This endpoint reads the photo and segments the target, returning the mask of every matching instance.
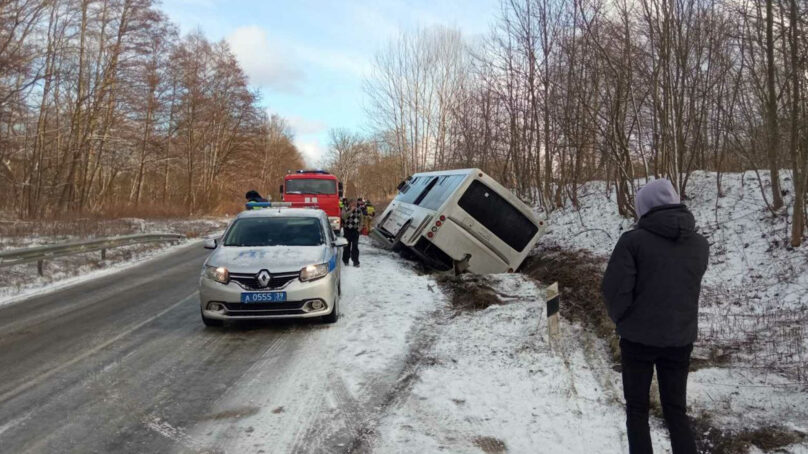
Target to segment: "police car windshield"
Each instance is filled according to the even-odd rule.
[[[277,246],[315,246],[324,244],[324,238],[320,222],[317,218],[287,217],[258,217],[254,218],[244,218],[236,220],[226,234],[223,244],[224,246],[243,247]]]
[[[337,189],[335,180],[329,179],[290,179],[286,181],[286,193],[293,194],[323,194],[332,195],[337,193]]]

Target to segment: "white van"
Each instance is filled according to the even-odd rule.
[[[421,257],[429,266],[441,270],[448,270],[454,267],[480,274],[516,271],[544,231],[544,222],[536,219],[530,208],[509,191],[479,169],[456,170],[420,173],[411,176],[399,186],[399,194],[378,218],[375,227],[371,233],[376,242],[386,248],[406,247]]]

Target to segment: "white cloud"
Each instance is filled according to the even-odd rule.
[[[352,75],[359,78],[370,70],[370,61],[359,55],[339,50],[312,46],[299,41],[289,40],[276,36],[270,36],[264,28],[256,25],[238,27],[226,39],[248,76],[252,85],[266,87],[286,92],[299,93],[303,79],[303,71],[301,67],[305,64]]]
[[[290,92],[297,92],[304,73],[294,64],[293,59],[286,54],[279,46],[271,41],[266,31],[258,26],[251,25],[238,28],[227,37],[227,41],[250,79],[251,85],[267,87],[281,91]]]
[[[323,68],[345,73],[349,74],[356,77],[361,77],[367,74],[371,68],[371,63],[368,59],[355,55],[331,49],[326,49],[308,46],[299,42],[295,47],[296,53],[306,60],[310,64],[317,65]]]
[[[284,117],[288,122],[293,131],[296,136],[317,134],[325,131],[328,127],[326,123],[322,121],[314,119],[310,119],[295,115],[292,115]]]
[[[310,140],[298,139],[294,143],[303,156],[307,166],[312,167],[320,167],[323,163],[326,150],[319,140],[315,139]]]

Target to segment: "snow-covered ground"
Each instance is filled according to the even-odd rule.
[[[699,337],[696,347],[700,354],[713,360],[715,366],[692,373],[689,383],[690,402],[694,413],[707,412],[715,422],[726,428],[733,429],[779,425],[808,434],[808,290],[808,244],[796,249],[789,246],[790,224],[786,216],[772,216],[766,207],[754,172],[723,175],[723,197],[717,197],[715,173],[695,171],[688,186],[688,200],[684,201],[694,214],[699,228],[711,244],[710,266],[705,276],[701,303]],[[541,242],[546,245],[558,245],[568,249],[584,249],[604,257],[608,256],[621,233],[632,228],[633,221],[618,216],[613,193],[608,198],[604,182],[591,182],[581,188],[581,210],[568,208],[550,213],[548,232]],[[808,441],[794,452],[808,449]],[[762,171],[761,176],[768,183],[768,174]]]
[[[228,384],[228,390],[215,401],[213,412],[228,412],[235,408],[254,409],[245,415],[231,421],[213,420],[199,424],[188,432],[189,447],[203,446],[214,452],[349,452],[351,446],[362,442],[384,412],[386,401],[401,390],[396,384],[406,380],[410,369],[419,358],[422,344],[430,339],[435,330],[433,315],[445,306],[445,300],[431,276],[417,274],[411,265],[393,254],[370,247],[362,238],[361,268],[344,267],[342,279],[341,317],[336,324],[303,328],[267,347],[264,359],[256,361],[237,382]],[[285,349],[294,360],[278,364],[277,349]]]
[[[619,375],[606,360],[607,356],[605,344],[577,326],[562,321],[561,337],[552,344],[548,336],[543,297],[544,291],[527,278],[517,274],[486,276],[486,284],[505,296],[503,305],[493,305],[481,311],[459,313],[443,326],[437,340],[428,352],[411,392],[400,401],[381,422],[373,451],[382,453],[435,452],[471,453],[621,453],[627,451]],[[656,452],[667,452],[666,436],[657,424],[652,430]]]
[[[507,453],[621,453],[627,451],[619,375],[608,362],[605,344],[578,326],[562,321],[561,337],[552,344],[548,338],[542,288],[521,274],[507,274],[482,277],[482,283],[501,295],[502,303],[480,311],[458,310],[434,275],[422,275],[414,265],[391,253],[372,248],[363,238],[362,268],[344,268],[340,321],[333,325],[299,328],[267,346],[264,360],[259,360],[217,398],[210,412],[227,417],[209,419],[187,429],[175,428],[160,420],[148,421],[149,426],[177,440],[186,449],[220,452],[250,452]],[[667,452],[667,434],[658,422],[653,423],[653,439],[658,452]],[[295,360],[279,362],[278,348],[292,353]]]
[[[187,240],[176,246],[165,243],[149,243],[109,249],[106,254],[106,259],[102,260],[98,251],[46,260],[44,264],[44,276],[38,276],[36,263],[18,265],[0,268],[0,305],[22,298],[91,279],[95,279],[152,258],[159,254],[169,253],[186,243],[222,231],[228,220],[223,218],[199,219],[152,220],[126,218],[107,221],[67,221],[51,223],[31,223],[20,221],[4,221],[0,226],[0,251],[62,243],[104,237],[137,233],[178,233],[188,236]]]

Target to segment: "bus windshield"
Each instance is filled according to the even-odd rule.
[[[538,227],[528,218],[501,196],[480,181],[474,180],[459,200],[458,205],[488,230],[516,251],[521,252],[538,232]]]
[[[288,179],[286,182],[286,193],[291,194],[321,194],[332,195],[337,194],[337,185],[335,180],[329,179]]]
[[[406,203],[414,204],[432,210],[437,210],[449,197],[464,180],[466,175],[460,174],[458,175],[426,176],[421,176],[415,177],[404,186],[395,200]]]
[[[409,180],[406,185],[402,187],[399,193],[394,200],[405,203],[415,203],[416,199],[421,195],[433,177],[418,176]]]
[[[421,196],[422,200],[420,201],[419,206],[433,210],[438,210],[443,203],[453,194],[458,186],[465,180],[466,175],[446,175],[437,177],[432,186],[426,194]]]

